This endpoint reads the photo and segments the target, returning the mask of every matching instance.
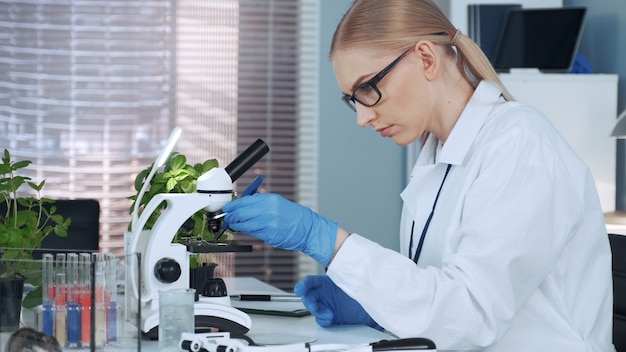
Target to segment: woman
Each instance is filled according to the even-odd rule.
[[[327,276],[307,276],[294,289],[321,325],[340,324],[366,324],[384,329],[400,337],[428,337],[436,343],[439,350],[478,351],[614,351],[611,341],[612,313],[611,256],[601,207],[590,171],[543,115],[533,108],[513,101],[479,47],[454,27],[430,0],[356,0],[339,24],[332,42],[330,56],[344,101],[356,112],[359,126],[370,126],[399,145],[406,145],[423,137],[423,146],[406,189],[402,192],[401,253],[396,253],[339,227],[337,223],[272,193],[240,198],[224,207],[231,228],[261,238],[274,247],[304,251],[327,268]]]

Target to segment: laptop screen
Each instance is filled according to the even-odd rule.
[[[572,67],[582,32],[583,25],[586,9],[582,7],[566,7],[562,8],[512,9],[508,14],[496,48],[493,64],[497,72],[507,71],[513,68],[534,68],[547,72],[568,72]]]

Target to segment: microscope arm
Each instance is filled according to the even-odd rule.
[[[141,301],[147,302],[153,299],[158,300],[158,289],[187,288],[189,284],[189,260],[185,245],[172,243],[178,230],[184,222],[196,212],[202,209],[213,212],[217,212],[228,202],[232,200],[232,181],[224,169],[214,167],[203,178],[203,186],[205,190],[201,193],[181,194],[158,194],[146,206],[139,219],[131,244],[131,252],[142,253],[142,276],[140,281],[135,276],[131,279],[133,287],[139,281],[141,285]],[[158,262],[163,258],[170,259],[179,266],[181,274],[174,282],[163,282],[155,274],[155,268]],[[149,217],[165,200],[166,207],[155,223],[151,231],[142,231]],[[134,291],[136,295],[138,291],[135,286]],[[206,190],[213,187],[213,191]],[[216,187],[207,186],[211,184]]]

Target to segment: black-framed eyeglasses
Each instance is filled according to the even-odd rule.
[[[374,106],[381,100],[382,96],[381,92],[377,87],[377,85],[406,55],[415,47],[413,46],[404,52],[392,62],[372,78],[369,80],[357,86],[352,95],[344,94],[340,99],[354,111],[356,112],[356,102],[368,107]]]

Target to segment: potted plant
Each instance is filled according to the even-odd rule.
[[[54,200],[42,197],[41,193],[45,183],[45,179],[38,184],[31,181],[30,177],[18,175],[20,171],[28,167],[33,162],[29,160],[13,161],[8,150],[4,149],[0,171],[0,202],[6,210],[0,213],[0,330],[13,330],[18,327],[22,301],[24,283],[28,282],[38,286],[41,279],[41,273],[37,271],[28,272],[33,263],[32,258],[33,250],[40,248],[43,239],[52,234],[65,237],[71,221],[56,213]],[[29,188],[35,192],[35,196],[21,197],[17,193],[23,188]],[[41,290],[31,291],[30,302],[37,302],[37,294],[41,300]],[[2,294],[8,296],[9,301],[3,301]],[[13,321],[17,317],[17,322]]]
[[[197,181],[199,177],[213,168],[218,167],[217,159],[208,159],[202,163],[188,164],[186,156],[176,152],[169,155],[162,168],[154,174],[147,189],[141,199],[137,200],[140,191],[150,172],[152,165],[143,170],[136,176],[135,183],[136,194],[128,197],[133,201],[129,208],[131,215],[135,207],[135,203],[139,201],[139,210],[143,209],[157,194],[166,193],[194,193],[197,189]],[[174,237],[173,242],[183,242],[193,240],[212,241],[219,228],[215,226],[220,220],[209,219],[205,211],[200,210],[195,213],[183,224]],[[204,282],[206,278],[211,278],[215,267],[211,253],[194,254],[190,259],[190,287],[197,288],[200,282]],[[152,213],[146,222],[144,229],[151,229],[167,205],[163,203]],[[223,242],[227,240],[226,236],[222,236],[219,241]]]

